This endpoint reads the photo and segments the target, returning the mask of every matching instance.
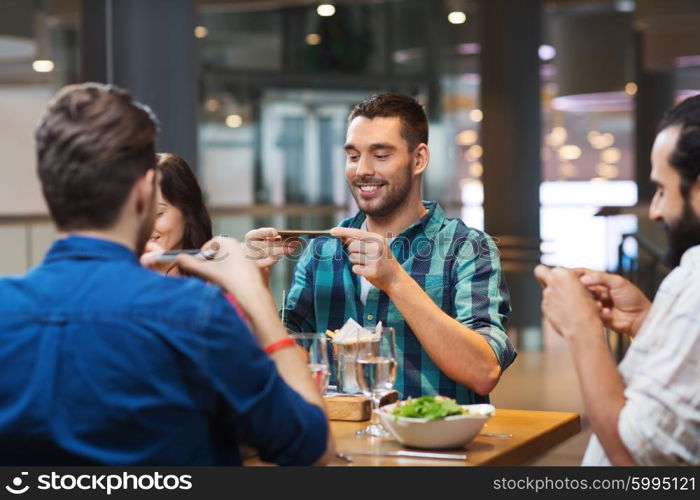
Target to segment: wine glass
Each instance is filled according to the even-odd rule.
[[[396,376],[397,363],[395,333],[393,328],[386,327],[368,337],[366,332],[358,332],[356,363],[356,377],[358,385],[362,393],[370,397],[372,410],[370,425],[357,431],[357,435],[374,436],[387,436],[391,435],[376,421],[375,411],[378,407],[381,397],[393,388]]]
[[[326,340],[326,335],[322,333],[293,333],[289,335],[295,340],[297,344],[303,351],[308,364],[311,375],[322,395],[326,392],[328,385],[330,374]]]

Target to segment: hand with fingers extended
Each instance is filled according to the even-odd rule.
[[[568,338],[576,334],[582,334],[587,335],[601,332],[603,326],[597,310],[596,304],[585,286],[581,283],[579,271],[560,267],[552,268],[539,264],[534,270],[534,274],[543,286],[542,299],[542,312],[545,320],[563,337]]]
[[[331,230],[331,235],[341,239],[347,246],[350,261],[352,265],[352,271],[356,274],[364,277],[374,286],[386,292],[393,283],[395,283],[400,274],[405,272],[393,255],[385,238],[373,233],[354,228],[336,227]]]
[[[245,236],[245,249],[247,257],[256,263],[256,265],[263,270],[265,277],[269,276],[269,272],[272,266],[284,256],[296,251],[301,243],[301,240],[297,238],[282,238],[275,228],[260,228],[249,231]]]
[[[586,269],[577,269],[582,284],[587,287],[596,302],[601,319],[605,326],[617,332],[634,337],[639,330],[651,306],[650,300],[634,285],[628,280],[619,275]]]

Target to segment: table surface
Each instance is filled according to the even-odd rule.
[[[354,458],[351,464],[335,458],[330,465],[339,466],[478,466],[486,465],[501,466],[521,465],[554,447],[580,431],[580,417],[578,413],[501,409],[497,409],[496,413],[481,431],[485,432],[513,434],[510,438],[490,437],[479,435],[462,450],[433,450],[442,453],[467,453],[467,461],[434,459],[358,455],[357,451],[377,452],[381,451],[410,450],[399,443],[392,437],[378,438],[356,436],[355,431],[366,426],[368,422],[331,421],[330,426],[336,441],[336,450]],[[246,465],[263,465],[255,458],[246,461]],[[432,451],[430,450],[412,450],[416,451]]]

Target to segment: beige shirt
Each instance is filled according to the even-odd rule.
[[[630,346],[619,368],[624,381],[626,402],[619,416],[618,431],[625,446],[639,465],[700,465],[700,245],[685,251],[679,266],[661,284],[645,322]],[[583,460],[583,465],[611,465],[598,439],[593,434]]]

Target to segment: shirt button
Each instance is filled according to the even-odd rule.
[[[368,314],[367,316],[367,320],[371,321],[372,319],[373,321],[374,316],[372,314]]]

